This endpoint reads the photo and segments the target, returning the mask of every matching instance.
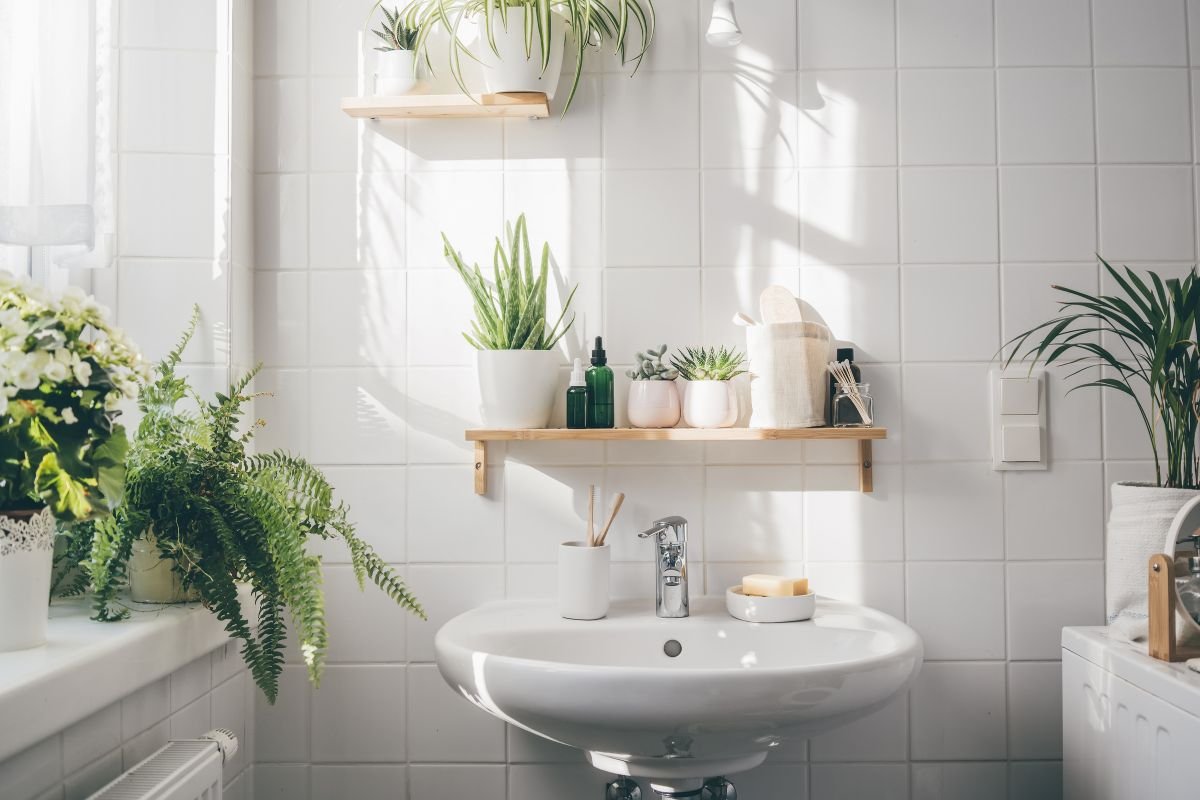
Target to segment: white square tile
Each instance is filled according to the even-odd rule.
[[[384,367],[404,364],[406,344],[405,333],[405,273],[398,271],[367,271],[334,270],[309,272],[309,363],[313,366],[365,366]]]
[[[170,677],[171,705],[171,711],[177,711],[208,693],[212,687],[211,661],[207,656],[195,660],[172,673]]]
[[[1051,761],[1043,761],[1023,762],[1015,761],[1010,764],[1011,792],[1009,796],[1010,800],[1055,800],[1063,797],[1063,762]]]
[[[453,514],[448,514],[443,500],[467,486],[472,482],[473,469],[469,464],[455,467],[413,466],[408,467],[408,559],[413,562],[501,562],[504,556],[504,529],[503,506],[490,497],[465,496],[457,502]],[[496,486],[497,492],[502,491],[502,486]]]
[[[415,119],[407,122],[407,163],[412,171],[453,171],[462,172],[500,169],[503,165],[503,122],[498,119],[475,120],[476,125],[464,126],[457,120]]]
[[[121,706],[118,701],[74,724],[62,732],[62,761],[64,774],[71,774],[99,757],[119,747],[121,743]]]
[[[644,169],[693,168],[699,165],[699,81],[695,73],[645,73],[632,80],[624,74],[607,75],[604,79],[603,142],[605,168],[610,169]]]
[[[314,371],[310,373],[309,395],[311,404],[310,437],[313,459],[318,463],[347,464],[395,463],[404,461],[405,427],[404,375],[402,370],[347,369]]]
[[[120,82],[118,122],[120,148],[125,151],[173,153],[226,154],[229,150],[227,109],[229,88],[228,64],[219,61],[213,52],[127,49],[120,56]]]
[[[184,707],[170,716],[168,720],[169,728],[169,734],[172,739],[193,739],[199,737],[212,728],[210,700],[207,696]]]
[[[858,469],[853,466],[822,466],[808,465],[804,473],[804,527],[807,561],[887,561],[903,559],[903,515],[904,497],[900,467],[893,465],[878,465],[874,467],[874,492],[868,493],[858,492]]]
[[[303,367],[308,365],[309,281],[306,273],[295,271],[255,271],[254,276],[254,338],[255,356],[268,366],[279,367]]]
[[[935,660],[1002,659],[1005,655],[1004,614],[1004,565],[1000,563],[976,562],[950,562],[938,563],[910,561],[907,566],[907,621],[923,638],[926,658]],[[963,598],[970,598],[970,603],[964,603]]]
[[[1000,66],[1045,66],[1074,65],[1085,66],[1091,64],[1090,3],[1086,0],[1060,0],[1054,3],[1046,3],[1041,0],[1004,0],[996,4],[997,61]]]
[[[989,263],[997,260],[997,196],[996,173],[994,169],[945,168],[903,169],[900,180],[901,214],[901,250],[904,263],[980,262]]]
[[[1005,167],[1000,169],[1000,236],[1001,256],[1004,261],[1051,261],[1085,260],[1097,250],[1095,171],[1090,167],[1043,167]]]
[[[1095,161],[1092,72],[1086,69],[1003,69],[997,75],[998,133],[998,152],[1000,163],[1090,163]]]
[[[338,77],[312,77],[308,81],[309,147],[308,168],[309,172],[357,172],[362,139],[358,120],[343,113],[338,113],[341,97],[357,95],[357,82],[352,76]],[[403,168],[403,161],[398,167]]]
[[[284,0],[264,0],[253,3],[254,61],[254,73],[260,76],[307,75],[308,18],[306,14],[295,12],[294,5]]]
[[[284,665],[279,680],[278,695],[274,705],[269,704],[263,693],[255,688],[254,733],[255,737],[254,746],[256,762],[308,762],[310,755],[309,747],[312,692],[305,667],[298,665]]]
[[[763,80],[746,80],[734,73],[706,73],[701,76],[701,164],[707,168],[747,168],[752,169],[794,167],[797,162],[797,79],[795,73],[773,73]]]
[[[841,166],[884,166],[896,164],[897,91],[895,73],[890,70],[839,70],[824,72],[805,72],[799,78],[799,164],[808,167]]]
[[[308,800],[310,794],[309,765],[305,764],[256,764],[252,771],[253,784],[251,796],[260,800],[275,798],[279,800]]]
[[[699,263],[699,175],[692,171],[611,171],[604,174],[604,249],[607,267],[694,266]]]
[[[502,237],[504,231],[502,177],[499,172],[476,172],[472,173],[415,173],[407,175],[406,220],[407,265],[411,268],[445,268],[443,233],[468,264],[490,264],[496,238]]]
[[[401,269],[406,266],[407,243],[406,218],[398,209],[408,207],[408,194],[404,174],[388,172],[368,173],[356,178],[354,206],[355,226],[358,230],[358,261],[347,264],[330,264],[326,266],[353,266],[357,263],[364,267],[383,270]],[[440,261],[423,263],[419,266],[433,265],[445,266],[444,258]]]
[[[144,687],[121,700],[121,739],[128,740],[166,718],[170,712],[170,696],[169,677],[165,677]]]
[[[356,666],[332,666],[326,669],[320,688],[313,691],[312,728],[312,760],[319,762],[396,762],[405,759],[406,738],[404,721],[406,715],[405,686],[405,667],[392,665]]]
[[[408,323],[408,363],[413,366],[473,366],[475,362],[475,351],[462,335],[472,330],[471,323],[475,318],[470,291],[455,270],[448,267],[443,270],[412,270],[407,273]],[[464,259],[470,268],[476,261]]]
[[[1067,296],[1054,290],[1053,286],[1062,286],[1092,294],[1098,290],[1097,265],[1085,262],[1064,264],[1042,263],[1018,264],[1002,264],[1001,269],[1003,320],[1003,338],[1006,342],[1057,316],[1060,309],[1059,303]]]
[[[313,798],[379,798],[383,800],[398,800],[405,797],[405,788],[407,784],[406,767],[399,765],[375,765],[356,764],[352,765],[315,765],[311,767],[310,787]]]
[[[1096,71],[1096,117],[1098,161],[1103,162],[1179,163],[1192,161],[1191,122],[1189,108],[1189,77],[1187,69],[1105,69]]]
[[[140,344],[143,357],[152,363],[165,356],[174,346],[191,316],[194,305],[200,305],[201,315],[196,334],[184,353],[183,363],[224,363],[229,356],[230,336],[227,295],[230,271],[228,265],[198,260],[156,259],[127,259],[120,259],[117,272],[117,319],[120,326],[132,340]]]
[[[540,247],[543,242],[550,244],[552,269],[571,271],[581,268],[592,268],[603,266],[602,206],[602,178],[599,172],[550,172],[518,171],[506,174],[504,182],[504,214],[507,219],[514,220],[524,212],[530,227],[530,240],[536,259],[540,260]]]
[[[735,778],[738,796],[755,798],[762,800],[806,800],[809,767],[799,764],[775,763],[777,753],[772,752],[771,762],[744,773],[739,773]],[[649,796],[644,790],[643,797]]]
[[[215,203],[215,197],[224,197],[229,190],[228,157],[189,155],[126,154],[120,157],[117,223],[119,250],[123,256],[140,256],[160,258],[192,258],[219,259],[228,257],[226,235],[229,222]]]
[[[473,798],[477,800],[507,800],[507,773],[509,768],[503,765],[414,765],[409,768],[409,800],[443,800],[447,798]]]
[[[31,746],[0,763],[0,792],[7,797],[38,797],[40,793],[58,782],[62,776],[60,756],[60,738],[53,735]]]
[[[344,467],[322,467],[322,471],[334,489],[335,499],[347,505],[349,521],[355,526],[358,536],[370,545],[388,563],[402,562],[406,560],[405,534],[406,500],[405,484],[406,470],[400,466]],[[314,551],[321,555],[325,564],[349,564],[349,552],[340,543],[323,542],[314,544]]]
[[[861,719],[827,733],[812,738],[809,744],[811,761],[818,762],[906,761],[908,746],[908,698],[905,692],[880,709]]]
[[[999,346],[999,291],[997,267],[989,265],[906,266],[901,269],[903,350],[905,359],[911,361],[986,361],[995,355]]]
[[[1102,559],[1104,554],[1104,533],[1103,506],[1104,483],[1101,464],[1097,462],[1071,462],[1055,461],[1048,472],[1006,472],[1005,507],[1004,515],[1007,543],[1006,554],[1011,559]]]
[[[808,169],[800,171],[800,192],[802,261],[809,263],[842,264],[897,263],[897,206],[896,173],[890,169]]]
[[[405,657],[405,621],[410,612],[400,607],[368,579],[360,589],[351,565],[326,565],[323,570],[329,644],[328,663],[366,663],[403,661]]]
[[[907,464],[904,468],[905,507],[904,526],[907,555],[909,559],[930,560],[965,560],[998,559],[1004,556],[1002,513],[1003,482],[1000,474],[992,471],[988,462],[952,463]]]
[[[1013,660],[1058,659],[1061,654],[1061,629],[1066,626],[1104,625],[1104,570],[1102,561],[1076,561],[1072,562],[1030,562],[1009,564],[1007,585],[1008,603],[1009,655]]]
[[[1134,260],[1167,260],[1192,261],[1195,255],[1193,199],[1191,170],[1185,167],[1144,167],[1110,166],[1099,168],[1100,252],[1111,262]]]
[[[872,798],[876,800],[909,800],[908,765],[894,764],[814,764],[811,769],[811,792],[813,800],[855,800],[859,798]]]
[[[912,768],[913,800],[955,800],[962,797],[970,797],[974,800],[1008,800],[1008,784],[1007,765],[1002,762],[949,762],[945,763],[913,763]]]
[[[167,0],[122,0],[120,7],[120,44],[126,48],[163,48],[211,50],[216,48],[220,32],[218,26],[219,4],[181,4]]]
[[[586,539],[588,487],[595,484],[599,493],[604,493],[603,470],[598,467],[538,467],[509,463],[505,468],[505,532],[507,543],[505,554],[508,562],[557,562],[557,547],[561,542]]]
[[[700,342],[700,283],[701,273],[699,269],[663,269],[612,270],[605,279],[605,347],[613,363],[632,363],[635,353],[655,343],[672,342],[679,346]],[[674,298],[669,305],[662,304],[662,297]]]
[[[1063,757],[1062,701],[1062,665],[1057,661],[1042,663],[1009,663],[1009,753],[1012,758],[1059,759]]]
[[[254,141],[256,170],[264,172],[299,172],[308,169],[308,109],[307,80],[302,78],[261,78],[254,81],[255,122]]]
[[[358,69],[359,51],[359,34],[369,36],[363,29],[366,25],[366,17],[363,11],[355,9],[355,13],[348,13],[349,9],[339,0],[313,0],[308,4],[309,20],[308,72],[313,75],[354,75]],[[378,14],[370,22],[377,23],[382,17]],[[304,13],[302,8],[292,13]]]
[[[745,38],[740,45],[732,47],[716,47],[705,44],[700,47],[701,70],[734,71],[747,68],[780,71],[795,70],[797,59],[796,17],[797,7],[795,0],[761,0],[737,9],[737,23]],[[700,18],[701,30],[706,32],[711,18],[710,5],[705,3]]]
[[[587,765],[523,765],[510,767],[508,777],[508,796],[524,798],[531,800],[551,800],[564,797],[581,796],[580,788],[589,784],[598,787],[612,778]],[[651,797],[648,781],[642,780],[642,797]]]
[[[1093,23],[1095,59],[1098,66],[1113,65],[1144,66],[1184,66],[1187,62],[1185,11],[1184,3],[1179,0],[1147,0],[1133,4],[1120,0],[1093,0]]]
[[[1101,395],[1099,390],[1078,391],[1068,394],[1081,375],[1066,381],[1066,376],[1075,370],[1073,366],[1052,367],[1048,372],[1047,384],[1050,426],[1049,431],[1049,452],[1052,459],[1098,459],[1101,455],[1101,437],[1096,431],[1102,430],[1100,401]]]
[[[266,393],[255,400],[255,414],[266,421],[266,425],[256,433],[254,440],[259,450],[284,449],[307,458],[310,451],[309,427],[310,405],[308,373],[304,370],[267,368],[259,372],[252,385],[253,391]]]
[[[799,258],[799,186],[796,172],[789,170],[705,170],[702,174],[703,188],[702,259],[705,267],[752,267],[755,271],[796,264]]]
[[[797,467],[709,467],[706,471],[705,514],[706,541],[705,558],[711,561],[744,561],[777,559],[798,561],[804,558],[802,529],[803,509],[803,471]]]
[[[294,270],[307,268],[308,259],[308,184],[305,176],[297,174],[267,174],[255,176],[254,224],[255,266],[256,270],[270,270],[283,269]]]
[[[902,0],[898,3],[897,36],[899,65],[903,67],[928,67],[991,66],[993,62],[992,0]]]
[[[937,70],[901,70],[899,82],[900,102],[900,161],[906,165],[927,165],[990,164],[996,161],[996,123],[994,77],[990,71],[941,69]]]
[[[660,5],[655,6],[656,17],[653,41],[636,76],[640,78],[643,72],[675,71],[694,72],[699,69],[700,23],[699,3],[692,0],[682,0]],[[590,55],[605,71],[631,74],[635,65],[632,61],[622,65],[619,58],[596,59],[596,52]],[[627,41],[631,58],[636,52],[635,46],[640,48],[640,33],[631,20],[631,39]],[[611,46],[605,46],[605,50],[611,51]]]
[[[421,603],[428,617],[428,621],[409,615],[407,619],[407,631],[408,655],[410,662],[432,662],[434,658],[434,636],[442,625],[458,614],[491,600],[504,599],[504,568],[499,565],[414,565],[408,569],[408,585]]]
[[[887,68],[895,65],[895,26],[894,3],[887,0],[799,0],[799,59],[801,69],[869,68]]]
[[[435,665],[415,665],[408,669],[409,724],[408,739],[408,756],[411,761],[434,762],[505,762],[505,723],[467,701],[460,692],[447,685]]]
[[[891,362],[900,360],[900,318],[899,269],[894,266],[823,266],[811,265],[803,268],[801,274],[802,296],[819,314],[838,341],[850,343],[855,350],[855,362]]]
[[[653,563],[653,546],[650,541],[638,539],[638,534],[656,520],[667,516],[678,515],[688,520],[689,561],[699,562],[704,558],[705,528],[704,499],[704,472],[701,466],[608,466],[604,478],[604,492],[598,493],[596,505],[597,527],[601,526],[608,513],[612,498],[618,491],[627,495],[620,513],[609,532],[607,540],[611,546],[613,560]]]
[[[1001,663],[925,663],[911,691],[912,758],[919,760],[958,759],[1004,759],[1006,755],[1006,706],[1005,665]]]
[[[475,369],[470,367],[416,367],[408,369],[407,398],[407,451],[409,464],[430,463],[465,465],[472,461],[473,444],[464,440],[463,429],[480,426],[481,420],[479,387]],[[489,495],[496,496],[493,490],[489,488]]]
[[[315,269],[352,268],[359,264],[358,215],[358,191],[355,174],[349,173],[313,173],[309,179],[309,261]]]
[[[551,110],[553,120],[505,119],[504,124],[504,166],[506,170],[569,168],[573,170],[600,169],[603,165],[601,121],[603,76],[585,74],[581,79],[570,111],[564,116],[558,115],[569,91],[568,76],[564,75]]]

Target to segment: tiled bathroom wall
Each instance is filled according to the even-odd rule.
[[[257,796],[512,800],[599,796],[603,779],[576,753],[514,731],[469,706],[442,683],[433,664],[432,634],[449,616],[488,599],[546,595],[554,583],[554,544],[582,533],[588,483],[629,497],[613,539],[618,591],[652,597],[651,554],[632,532],[660,514],[683,514],[692,524],[693,591],[719,591],[749,571],[808,573],[819,593],[868,603],[906,620],[925,638],[927,662],[911,694],[872,718],[785,752],[735,781],[752,800],[1051,798],[1060,796],[1059,628],[1103,622],[1103,524],[1107,484],[1151,475],[1140,428],[1122,399],[1066,390],[1059,374],[1051,376],[1050,471],[1001,474],[990,469],[987,373],[1003,340],[1055,312],[1051,284],[1109,290],[1093,254],[1173,274],[1196,259],[1194,92],[1200,6],[1179,0],[742,0],[737,9],[746,39],[735,51],[705,45],[708,0],[659,0],[655,48],[634,78],[609,61],[590,66],[569,115],[546,120],[356,123],[338,111],[339,98],[360,90],[358,39],[370,5],[360,0],[257,0],[254,5],[255,356],[265,361],[264,439],[322,463],[353,507],[364,534],[405,573],[431,614],[427,624],[404,616],[376,592],[359,593],[343,553],[327,553],[331,662],[320,691],[308,689],[298,662],[288,667],[278,706],[258,708]],[[859,495],[851,447],[828,443],[511,445],[490,471],[488,497],[474,496],[464,430],[478,422],[471,352],[459,335],[470,313],[467,293],[442,259],[441,231],[470,259],[488,264],[492,236],[523,211],[535,240],[549,239],[563,283],[580,283],[572,348],[601,333],[617,366],[648,344],[741,343],[732,312],[757,313],[757,292],[773,282],[793,288],[856,350],[890,439],[876,446],[875,493]]]

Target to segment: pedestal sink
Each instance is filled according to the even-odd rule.
[[[444,679],[467,699],[489,713],[540,736],[584,750],[593,765],[608,772],[649,778],[660,791],[679,791],[699,785],[698,779],[752,769],[784,741],[817,735],[873,712],[911,684],[922,663],[922,643],[916,633],[901,621],[869,608],[819,597],[812,621],[777,624],[752,624],[732,619],[726,612],[723,598],[693,597],[690,618],[659,619],[645,600],[615,600],[606,619],[577,622],[560,618],[553,601],[503,601],[487,604],[452,619],[436,635],[436,658]]]

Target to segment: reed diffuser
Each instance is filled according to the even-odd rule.
[[[858,382],[850,361],[834,361],[828,363],[827,368],[837,384],[837,392],[832,401],[831,424],[835,427],[871,427],[873,423],[873,403],[868,384]]]

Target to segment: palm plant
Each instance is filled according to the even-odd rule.
[[[615,10],[601,0],[412,0],[402,11],[405,26],[419,30],[413,49],[424,54],[427,66],[433,71],[427,46],[429,34],[439,27],[450,35],[450,66],[452,75],[462,91],[468,93],[462,74],[462,54],[478,60],[461,38],[463,22],[482,16],[485,41],[494,54],[499,57],[495,34],[497,17],[504,30],[508,30],[510,8],[525,8],[524,33],[526,57],[532,58],[534,41],[541,47],[541,70],[549,66],[552,41],[552,13],[564,18],[573,33],[575,60],[573,80],[564,109],[569,108],[578,88],[588,48],[599,48],[608,40],[624,65],[633,61],[635,73],[653,38],[655,16],[652,0],[614,0]],[[640,30],[640,45],[634,55],[628,55],[626,45],[632,20]]]
[[[572,288],[554,325],[549,325],[546,314],[550,253],[548,242],[543,244],[538,275],[535,279],[525,217],[523,213],[508,233],[507,252],[498,237],[494,242],[493,284],[487,282],[477,264],[469,268],[443,233],[445,256],[465,282],[472,295],[476,317],[472,322],[472,332],[462,334],[471,346],[480,350],[551,350],[573,325],[575,315],[562,324],[578,287]]]
[[[394,8],[390,11],[385,6],[382,10],[386,22],[379,28],[371,31],[385,43],[375,48],[376,50],[386,52],[397,50],[408,51],[414,50],[419,35],[417,30],[405,27],[403,18],[399,10]]]
[[[1071,390],[1088,387],[1114,390],[1130,397],[1137,407],[1154,455],[1157,485],[1172,488],[1200,489],[1200,352],[1200,278],[1195,267],[1182,279],[1165,279],[1151,271],[1148,282],[1128,266],[1121,272],[1102,259],[1100,263],[1125,295],[1094,295],[1061,286],[1052,287],[1068,298],[1060,302],[1062,314],[1010,340],[1006,367],[1019,358],[1074,367],[1070,378],[1092,369],[1101,371],[1090,381],[1074,386]],[[1165,470],[1159,443],[1160,425],[1165,445]],[[1097,328],[1103,336],[1097,341]]]
[[[743,366],[746,357],[736,350],[729,350],[724,345],[719,348],[684,348],[670,358],[671,364],[686,381],[726,381],[745,373]]]

